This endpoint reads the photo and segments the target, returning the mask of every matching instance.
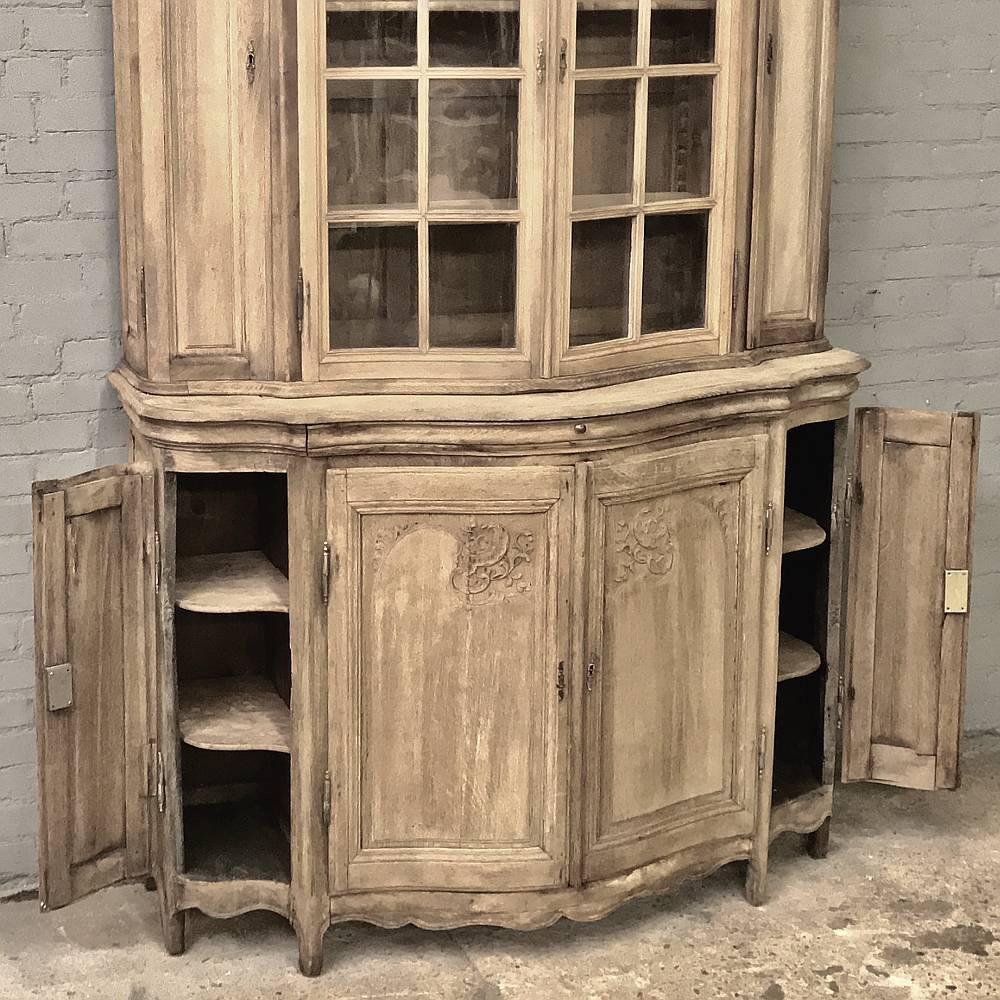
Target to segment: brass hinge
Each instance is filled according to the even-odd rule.
[[[969,608],[970,578],[968,570],[947,570],[945,574],[945,605],[944,609],[946,614],[968,614]]]
[[[740,251],[736,250],[734,254],[732,282],[732,309],[735,314],[739,306],[741,296],[742,276],[742,263]]]
[[[140,312],[143,331],[144,333],[148,332],[147,293],[147,284],[145,267],[141,266],[139,273],[139,282]]]
[[[161,548],[160,535],[158,531],[154,531],[153,542],[153,557],[154,565],[153,569],[154,575],[154,592],[159,593],[161,586]]]
[[[760,731],[759,738],[757,761],[758,771],[758,777],[763,778],[765,773],[767,754],[767,727],[762,727]]]
[[[324,605],[328,605],[330,596],[330,583],[332,564],[332,551],[330,543],[326,542],[323,546],[322,554],[321,587],[322,601]]]
[[[303,270],[300,268],[298,271],[296,293],[296,313],[297,335],[301,339],[304,329],[305,307],[305,287]]]
[[[322,814],[324,826],[328,827],[331,821],[332,805],[332,785],[330,772],[326,771],[324,777],[322,797]]]
[[[838,680],[837,703],[837,726],[838,730],[842,730],[843,726],[845,710],[845,700],[846,696],[845,681],[843,674],[841,674]]]
[[[775,60],[775,38],[773,33],[769,33],[766,45],[766,72],[768,76],[773,76]]]
[[[566,38],[562,38],[560,46],[559,71],[560,83],[565,82],[568,71],[568,42]]]
[[[567,689],[565,662],[559,662],[556,674],[556,689],[559,702],[565,701]]]
[[[44,668],[46,707],[49,712],[56,712],[68,709],[73,706],[73,669],[71,663],[63,663]]]
[[[156,790],[157,808],[159,813],[164,813],[166,804],[166,793],[165,776],[162,752],[157,751],[156,756]]]
[[[540,39],[537,44],[536,49],[536,76],[537,82],[540,86],[545,82],[547,65],[547,61],[545,41]]]
[[[765,513],[765,554],[770,555],[773,546],[774,538],[774,501],[768,503]]]

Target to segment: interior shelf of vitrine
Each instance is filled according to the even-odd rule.
[[[789,804],[815,796],[824,784],[825,741],[829,691],[829,667],[826,661],[830,573],[835,424],[821,423],[790,429],[787,441],[782,576],[779,609],[778,679],[775,722],[772,809],[778,811]]]
[[[273,473],[187,474],[177,476],[177,567],[174,630],[176,656],[178,736],[182,744],[181,776],[184,804],[183,837],[185,878],[202,882],[257,881],[288,883],[290,868],[289,817],[292,733],[291,700],[292,681],[288,605],[288,534],[287,477]]]

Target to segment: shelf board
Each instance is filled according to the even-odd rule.
[[[826,540],[827,536],[825,531],[815,520],[791,508],[786,508],[784,514],[783,554],[807,550],[822,545]]]
[[[822,659],[819,653],[808,644],[786,633],[782,632],[779,637],[778,664],[778,681],[782,681],[809,675],[821,667]]]
[[[804,762],[798,761],[794,762],[776,759],[774,765],[772,787],[772,812],[786,806],[790,803],[800,801],[812,801],[818,791],[824,787]]]
[[[180,690],[179,725],[182,739],[188,745],[211,751],[235,751],[258,750],[291,753],[291,712],[266,677],[244,676],[183,683]]]
[[[833,786],[826,786],[810,783],[803,779],[797,786],[798,793],[781,801],[774,799],[775,803],[771,811],[770,836],[771,842],[783,833],[807,834],[818,830],[832,814],[833,794]]]
[[[175,600],[178,607],[195,612],[211,614],[228,614],[250,612],[272,612],[287,613],[289,609],[289,581],[260,551],[251,551],[178,558]]]
[[[208,882],[257,882],[290,883],[290,847],[279,822],[262,804],[255,802],[210,806],[186,806],[184,812],[184,874],[188,880]]]

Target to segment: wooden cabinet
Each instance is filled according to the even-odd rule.
[[[691,848],[726,840],[750,839],[754,831],[760,683],[759,657],[767,439],[758,435],[670,451],[640,460],[604,464],[594,470],[588,524],[586,713],[584,879],[592,881],[639,868]]]
[[[547,888],[565,884],[569,670],[569,591],[564,582],[572,577],[573,473],[554,468],[507,470],[471,468],[331,471],[328,477],[328,531],[336,557],[329,603],[331,763],[338,776],[334,831],[330,841],[330,872],[333,891],[401,888],[483,890]]]
[[[561,918],[596,920],[624,902],[737,861],[748,864],[747,898],[764,900],[771,840],[785,831],[808,835],[814,856],[827,850],[840,731],[846,777],[938,789],[957,784],[976,427],[971,416],[863,411],[855,461],[846,424],[865,361],[822,340],[835,0],[536,0],[214,3],[114,0],[125,363],[110,377],[130,421],[133,464],[35,490],[41,900],[50,909],[127,878],[154,878],[167,950],[182,953],[189,910],[223,918],[262,908],[287,917],[298,937],[302,972],[318,974],[329,924],[544,927]]]

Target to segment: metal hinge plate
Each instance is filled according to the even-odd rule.
[[[46,703],[47,711],[56,712],[68,709],[73,706],[73,671],[71,663],[64,663],[44,668]]]
[[[965,570],[947,570],[945,574],[945,614],[967,614],[969,609],[969,595],[970,587],[969,572]]]
[[[305,286],[303,269],[298,270],[296,294],[296,316],[297,333],[300,339],[304,329],[305,305]]]
[[[140,311],[143,331],[145,334],[148,330],[147,295],[147,284],[145,268],[143,265],[139,272],[139,281]]]
[[[165,773],[162,752],[156,752],[156,790],[157,808],[159,813],[164,813],[166,804],[166,794]]]
[[[769,76],[773,75],[775,60],[775,38],[773,33],[769,33],[766,46],[766,71]]]
[[[842,730],[843,726],[845,710],[845,699],[846,695],[845,682],[843,675],[841,674],[838,680],[837,703],[837,726],[838,730]]]
[[[332,808],[332,784],[330,772],[326,771],[324,777],[322,803],[322,814],[324,826],[329,826],[331,820]]]
[[[760,731],[759,738],[757,762],[758,768],[758,777],[763,778],[765,773],[767,756],[767,727],[762,727]]]
[[[765,554],[770,555],[773,547],[774,539],[774,503],[769,501],[765,513]]]
[[[162,571],[160,535],[158,531],[154,531],[153,542],[153,554],[154,592],[159,593],[161,586]]]
[[[330,597],[330,586],[332,566],[332,549],[330,543],[328,542],[323,544],[322,557],[321,582],[321,591],[322,601],[324,605],[328,605]]]

